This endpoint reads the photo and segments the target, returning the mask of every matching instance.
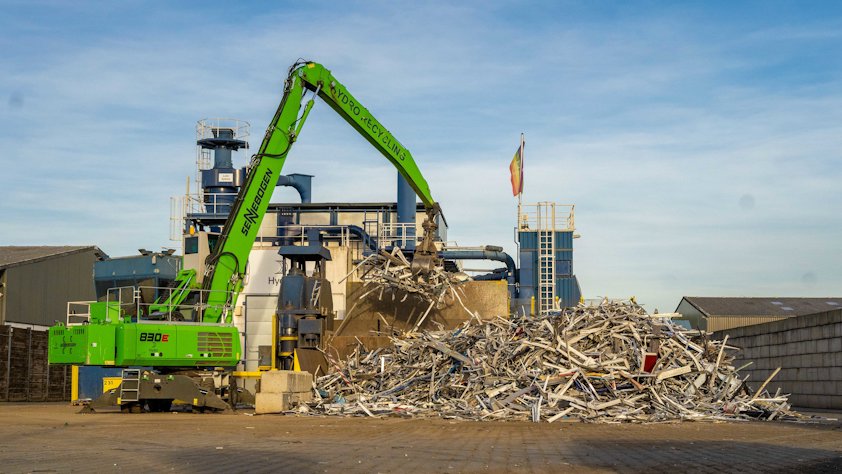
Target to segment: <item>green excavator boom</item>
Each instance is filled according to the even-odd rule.
[[[56,325],[50,331],[50,363],[124,366],[145,365],[160,367],[234,366],[241,358],[240,337],[232,323],[232,310],[243,287],[247,261],[285,161],[314,105],[314,97],[319,96],[392,163],[415,191],[427,210],[428,221],[425,225],[425,238],[416,253],[431,255],[435,251],[432,238],[435,219],[440,210],[409,150],[385,127],[323,66],[318,63],[303,61],[292,65],[284,85],[283,98],[268,127],[258,151],[252,158],[245,181],[238,194],[216,246],[206,262],[203,284],[199,286],[196,272],[188,269],[178,274],[176,287],[137,314],[126,314],[118,302],[101,302],[90,304],[90,324],[75,326]],[[188,325],[177,321],[183,316],[174,317],[173,308],[183,307],[186,301],[200,310],[198,320]],[[313,96],[304,101],[309,92]]]

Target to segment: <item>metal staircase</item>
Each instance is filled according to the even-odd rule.
[[[140,369],[123,369],[122,374],[122,382],[120,386],[120,403],[131,402],[135,402],[139,401],[139,394],[141,371]]]

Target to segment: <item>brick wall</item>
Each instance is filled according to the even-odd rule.
[[[729,334],[728,344],[744,349],[737,355],[736,367],[753,360],[752,365],[742,370],[742,374],[750,374],[749,385],[756,388],[779,366],[781,370],[768,387],[771,392],[780,387],[783,393],[791,393],[790,402],[797,407],[842,409],[842,309],[755,325],[714,332],[714,338],[720,339]]]

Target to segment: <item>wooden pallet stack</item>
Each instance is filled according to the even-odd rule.
[[[485,322],[469,321],[456,330],[415,332],[393,335],[393,347],[367,351],[360,347],[345,361],[332,361],[334,372],[316,380],[316,399],[300,410],[331,415],[383,416],[387,415],[426,416],[480,420],[525,420],[554,422],[561,419],[608,423],[629,422],[661,422],[683,420],[776,419],[797,417],[787,402],[787,395],[767,391],[768,379],[752,391],[732,363],[735,348],[681,328],[668,318],[649,315],[635,302],[604,302],[598,305],[581,305],[550,316],[509,320],[501,318]]]

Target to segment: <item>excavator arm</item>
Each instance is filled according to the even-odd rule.
[[[225,306],[233,306],[239,293],[242,289],[247,260],[255,241],[274,188],[291,147],[296,140],[314,104],[314,96],[320,97],[391,162],[406,179],[424,204],[428,215],[424,239],[416,253],[430,259],[435,250],[432,233],[435,228],[435,218],[441,210],[432,196],[428,185],[408,149],[402,144],[322,65],[311,62],[297,62],[291,68],[285,83],[283,98],[268,128],[257,153],[253,156],[246,179],[236,199],[215,249],[207,260],[203,289],[209,290],[203,320],[212,323],[220,322]],[[301,103],[308,92],[314,93],[310,99]]]

